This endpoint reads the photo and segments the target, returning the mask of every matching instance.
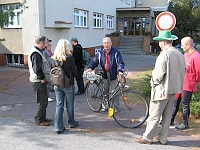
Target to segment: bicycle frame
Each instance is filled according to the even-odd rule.
[[[120,92],[124,98],[124,90],[125,84],[123,87],[120,82],[119,80],[116,85],[115,86],[115,87],[112,91],[107,94],[103,94],[105,93],[103,81],[103,78],[98,79],[100,80],[91,81],[94,82],[96,82],[98,86],[101,90],[103,98],[103,99],[102,103],[105,104],[109,104],[104,106],[107,108],[113,107],[111,106],[111,102],[115,99],[113,99],[118,92],[120,91]],[[108,96],[109,98],[108,100],[104,97]],[[123,77],[125,78],[124,75]],[[125,105],[128,107],[126,104]],[[102,77],[102,73],[101,76]],[[98,94],[98,91],[97,92]]]
[[[144,96],[138,92],[129,89],[125,89],[125,85],[126,81],[125,76],[128,74],[124,73],[117,76],[117,82],[112,90],[105,94],[104,79],[102,78],[102,74],[92,72],[86,76],[89,81],[89,84],[85,85],[87,86],[87,91],[86,95],[87,99],[87,102],[89,106],[92,111],[97,112],[101,110],[102,106],[106,106],[102,108],[107,108],[108,110],[108,118],[109,118],[113,117],[116,122],[120,125],[126,128],[135,128],[143,124],[147,118],[148,116],[148,103]],[[138,114],[133,112],[137,111],[137,110],[141,110],[143,112]]]

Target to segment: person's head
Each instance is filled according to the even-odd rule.
[[[58,42],[54,52],[54,55],[51,57],[55,60],[57,60],[62,61],[60,62],[66,61],[68,55],[69,56],[71,55],[70,48],[70,42],[68,40],[64,39],[60,39]]]
[[[161,49],[162,50],[170,46],[172,46],[173,40],[177,40],[179,38],[176,36],[171,34],[171,31],[167,30],[161,30],[163,31],[159,31],[159,33],[158,37],[155,37],[152,39],[159,42],[159,45]]]
[[[46,47],[45,45],[46,49],[50,43],[52,40],[51,40],[47,38]]]
[[[46,47],[47,50],[51,50],[51,44],[49,42]]]
[[[112,44],[112,42],[110,38],[108,37],[104,37],[106,38],[103,38],[102,44],[105,51],[110,51]]]
[[[194,49],[194,42],[192,38],[190,37],[184,37],[181,41],[181,46],[185,52],[189,52],[189,51]]]
[[[77,44],[78,44],[78,39],[77,38],[72,38],[71,41],[72,48],[73,47]]]
[[[47,42],[48,42],[46,37],[44,36],[40,36],[38,37],[37,37],[35,42],[37,47],[41,50],[43,50],[46,46]]]
[[[161,49],[162,50],[163,50],[167,47],[172,46],[173,41],[171,40],[160,40],[159,42],[158,40],[159,46]]]

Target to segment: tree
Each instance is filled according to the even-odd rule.
[[[9,20],[10,16],[11,18],[15,16],[14,15],[14,14],[12,10],[9,10],[5,12],[1,11],[0,14],[0,27],[3,27],[5,23],[6,24],[12,23],[11,24],[13,23],[10,21],[11,20],[13,19],[11,19]],[[4,39],[0,39],[0,41],[6,40]]]
[[[190,36],[195,40],[197,40],[199,38],[197,32],[199,32],[200,18],[200,9],[199,4],[200,4],[199,0],[172,0],[169,6],[169,11],[173,13],[176,17],[176,26],[172,32],[178,36],[179,38],[180,39],[184,37],[185,36]]]

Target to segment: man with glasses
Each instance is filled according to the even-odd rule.
[[[149,116],[147,120],[147,124],[145,133],[144,133],[142,138],[136,138],[135,141],[142,144],[151,144],[153,141],[153,137],[155,136],[157,127],[162,115],[162,121],[161,125],[162,127],[156,139],[162,144],[167,144],[167,139],[170,123],[172,113],[172,109],[174,98],[175,93],[181,92],[182,88],[185,71],[185,65],[184,58],[181,52],[171,45],[173,41],[179,38],[175,35],[171,35],[171,31],[165,30],[159,32],[159,36],[152,39],[159,41],[159,45],[162,50],[156,61],[155,66],[152,73],[151,84],[151,96],[149,112]]]

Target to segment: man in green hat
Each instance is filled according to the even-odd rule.
[[[157,127],[162,115],[161,129],[156,138],[161,144],[167,144],[167,139],[170,123],[172,113],[172,109],[175,93],[180,93],[182,89],[183,84],[183,80],[185,72],[185,63],[184,58],[181,52],[172,46],[172,41],[178,39],[178,37],[170,33],[172,31],[164,30],[159,32],[159,36],[152,39],[159,42],[159,45],[162,50],[156,61],[155,66],[152,73],[151,84],[151,96],[149,112],[149,117],[147,121],[146,131],[144,133],[142,138],[136,138],[135,141],[142,144],[151,144],[153,141],[153,137],[155,136]]]

